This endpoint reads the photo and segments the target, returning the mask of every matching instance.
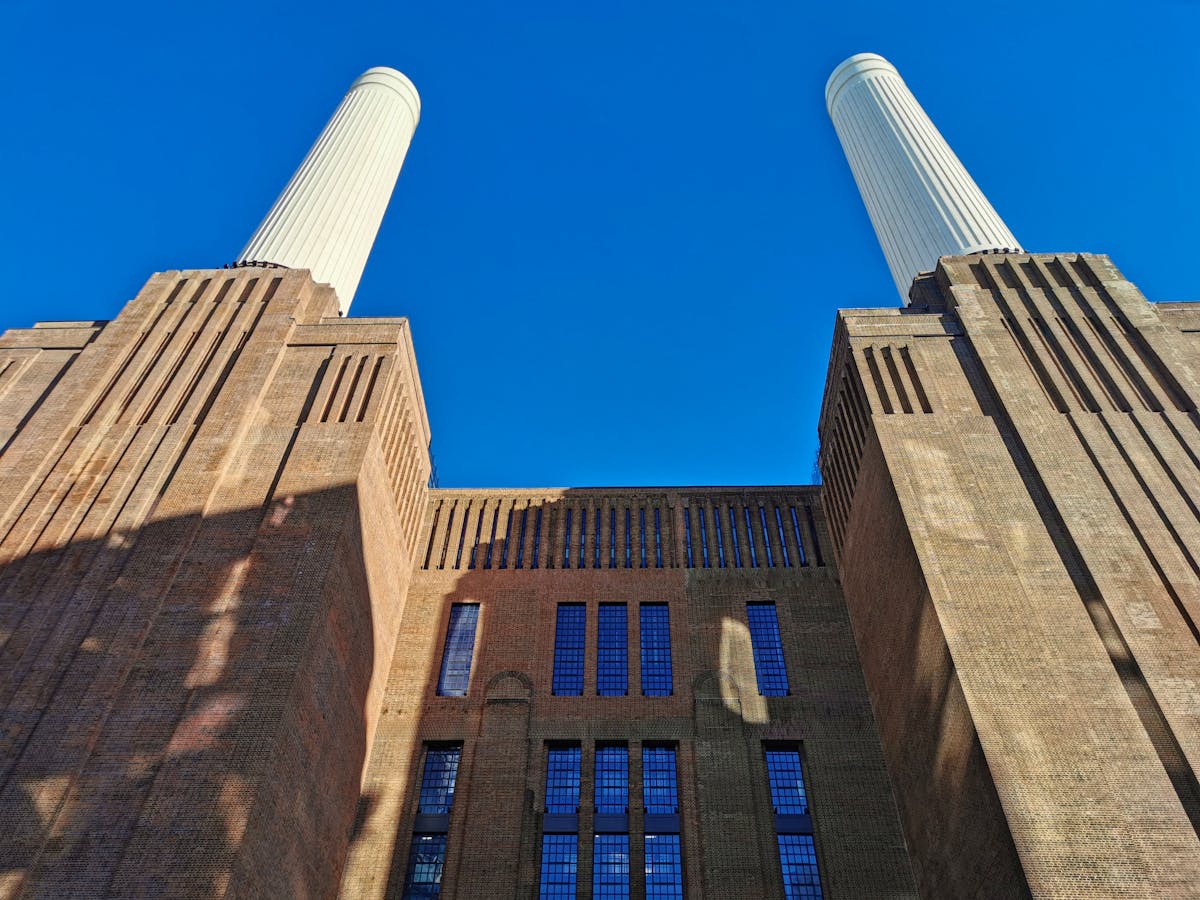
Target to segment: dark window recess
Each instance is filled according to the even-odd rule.
[[[474,647],[479,610],[479,604],[452,604],[444,646],[437,693],[441,696],[466,696]]]
[[[645,508],[639,508],[639,527],[640,549],[640,568],[647,569],[647,553]]]
[[[726,559],[723,538],[722,518],[719,507],[713,506],[713,520],[715,532],[719,567],[726,568]]]
[[[464,549],[471,509],[470,501],[469,501],[463,517],[454,565],[455,570],[460,569],[462,555]]]
[[[698,514],[700,530],[700,540],[701,546],[703,567],[706,568],[710,567],[709,552],[707,538],[707,529],[705,509],[703,506],[698,508]]]
[[[734,565],[739,568],[743,566],[740,545],[737,528],[737,524],[734,506],[731,504],[728,509],[729,515],[729,523],[731,534],[731,540],[734,557]]]
[[[593,567],[599,569],[601,566],[601,545],[602,511],[598,507],[595,511],[594,532],[594,556]]]
[[[616,522],[616,508],[610,508],[609,527],[609,569],[616,568],[617,529]]]
[[[753,524],[751,514],[749,507],[743,507],[745,524],[746,528],[747,543],[752,567],[758,567],[758,561],[753,531]]]
[[[694,568],[692,542],[691,520],[689,508],[684,507],[685,533],[686,557],[688,568]]]
[[[813,549],[816,565],[822,567],[825,565],[822,554],[813,512],[811,506],[805,504],[805,510],[806,516],[812,540]]]
[[[542,520],[543,511],[540,505],[535,512],[534,542],[532,547],[531,568],[535,569],[539,569]],[[553,559],[551,558],[550,563],[552,568]]]
[[[428,543],[426,552],[422,566],[423,569],[428,569],[429,567],[436,535],[440,514],[440,501],[438,507],[435,508],[431,524]]]
[[[662,547],[661,532],[660,509],[656,507],[654,511],[655,552],[656,568],[663,568]]]
[[[632,550],[631,527],[631,513],[629,508],[625,508],[624,512],[625,516],[624,521],[624,567],[628,569],[632,567]]]
[[[747,612],[759,693],[764,696],[784,696],[790,693],[776,608],[774,602],[755,602],[747,604]]]
[[[579,557],[578,568],[582,569],[586,568],[587,520],[587,509],[582,509],[580,515],[580,530]]]
[[[448,552],[449,544],[457,510],[456,505],[451,507],[446,527],[443,544],[439,558],[438,565],[438,570],[444,570],[446,558]]]
[[[528,506],[522,510],[520,517],[520,524],[518,544],[515,561],[515,568],[519,569],[523,568],[524,551],[528,513]]]
[[[625,696],[628,692],[628,629],[626,604],[612,603],[600,603],[599,608],[597,661],[597,693],[601,696]]]
[[[484,566],[485,569],[491,569],[492,558],[496,540],[499,506],[493,510],[491,529],[491,533],[487,548]]]
[[[585,650],[586,606],[580,603],[560,603],[557,608],[552,693],[558,696],[581,696],[583,691]]]
[[[512,505],[507,513],[506,526],[499,568],[503,569],[507,568],[510,539],[512,531],[514,509]]]
[[[763,545],[768,567],[775,567],[772,548],[770,541],[766,512],[764,506],[759,506],[759,518],[762,529]]]
[[[665,603],[644,603],[639,606],[640,624],[640,661],[642,693],[646,696],[670,696],[673,690],[673,679],[669,621],[669,606]]]
[[[573,510],[567,508],[565,520],[565,530],[563,550],[563,569],[569,569],[571,556],[572,538]]]
[[[477,519],[474,541],[472,547],[469,558],[468,569],[476,569],[476,557],[479,543],[481,538],[485,507],[481,506]]]
[[[792,565],[786,541],[786,535],[781,512],[778,506],[774,506],[774,513],[784,566],[791,567]]]
[[[805,548],[805,543],[802,534],[796,508],[794,505],[789,507],[790,516],[793,528],[796,545],[798,550],[800,566],[807,566],[808,564]]]

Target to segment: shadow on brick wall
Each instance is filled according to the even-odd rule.
[[[67,543],[23,555],[0,570],[0,713],[4,725],[0,738],[0,895],[30,897],[166,896],[333,896],[348,837],[352,832],[367,741],[365,699],[374,667],[374,633],[354,486],[289,498],[285,503],[153,522],[136,531]]]

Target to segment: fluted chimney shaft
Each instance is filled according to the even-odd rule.
[[[304,160],[238,258],[239,263],[257,262],[309,269],[315,281],[334,286],[342,315],[350,306],[420,115],[420,98],[414,86],[402,73],[388,67],[371,68],[355,81]]]
[[[934,269],[940,256],[1021,249],[1014,237],[909,90],[894,66],[878,55],[865,53],[852,56],[835,69],[826,86],[826,104],[899,292],[906,302],[914,277]]]

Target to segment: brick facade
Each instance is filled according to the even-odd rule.
[[[443,897],[535,897],[543,831],[551,825],[577,835],[579,897],[591,897],[593,834],[619,826],[628,837],[631,896],[645,892],[644,834],[669,819],[680,835],[686,897],[781,897],[778,826],[810,829],[825,897],[1200,896],[1200,731],[1200,452],[1196,306],[1148,303],[1102,256],[1013,254],[949,258],[915,284],[908,308],[840,312],[821,419],[823,486],[479,490],[429,490],[429,429],[406,320],[336,318],[336,297],[302,271],[262,268],[158,273],[112,322],[45,323],[0,337],[0,897],[201,896],[400,897],[414,830],[445,829]],[[673,687],[669,696],[642,695],[639,619],[643,603],[667,606]],[[780,697],[760,694],[748,605],[774,603],[790,690]],[[586,624],[581,695],[552,692],[558,604],[581,604]],[[466,694],[437,695],[448,624],[455,603],[479,606]],[[642,807],[641,747],[665,744],[676,749],[679,815],[657,820]],[[627,694],[598,695],[600,605],[625,604]],[[564,819],[546,818],[547,747],[565,742],[581,747],[580,807]],[[772,807],[764,748],[793,749],[803,761],[810,812],[789,818]],[[614,742],[629,748],[628,811],[614,820],[595,811],[595,747]],[[424,753],[461,746],[452,810],[435,821],[417,810]]]
[[[927,896],[1200,896],[1200,792],[1197,787],[1200,662],[1197,646],[1200,481],[1194,308],[1175,304],[1156,310],[1103,256],[1014,254],[943,259],[933,275],[916,280],[908,309],[841,311],[820,425],[826,498],[848,606],[922,893]]]

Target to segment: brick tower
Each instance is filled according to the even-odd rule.
[[[932,186],[930,203],[895,203],[873,220],[893,270],[914,279],[906,308],[840,311],[820,422],[825,501],[845,595],[918,879],[924,896],[1200,896],[1200,792],[1194,771],[1200,762],[1200,465],[1198,309],[1190,304],[1150,304],[1105,257],[1083,254],[965,253],[933,234],[927,209],[949,210],[936,185],[973,185],[952,154],[880,153],[878,164],[856,153],[852,130],[838,128],[861,183],[906,184],[882,169],[940,159],[906,183]],[[858,114],[867,119],[915,103],[889,64],[869,55],[872,65],[857,70]],[[912,149],[941,141],[923,113],[900,117],[892,139]],[[933,255],[908,255],[884,236],[926,233]]]

